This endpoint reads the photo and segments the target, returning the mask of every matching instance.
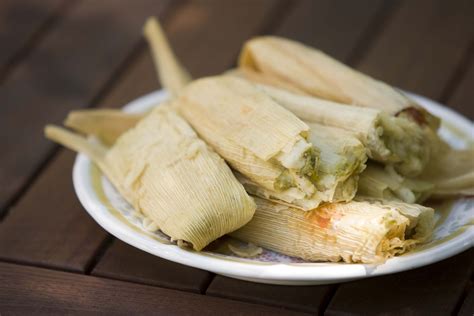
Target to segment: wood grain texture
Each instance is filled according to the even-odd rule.
[[[458,316],[472,316],[474,313],[474,287],[472,286],[471,286],[460,308]]]
[[[274,33],[275,35],[290,38],[320,49],[338,59],[345,62],[353,52],[357,45],[362,39],[365,33],[369,31],[368,27],[383,7],[384,3],[382,0],[349,1],[341,0],[331,1],[325,0],[303,0],[298,2],[285,19],[281,23]]]
[[[428,97],[437,100],[443,95],[443,91],[454,75],[474,35],[474,2],[470,0],[445,1],[441,0],[421,0],[417,1],[404,1],[383,27],[373,45],[363,57],[356,67],[361,71],[396,86]]]
[[[0,310],[2,314],[41,315],[87,314],[148,315],[164,314],[169,315],[214,315],[218,314],[235,315],[302,315],[280,309],[257,305],[226,300],[195,294],[100,278],[37,268],[0,263]]]
[[[200,293],[204,291],[208,284],[212,275],[211,273],[201,270],[178,264],[152,255],[133,247],[118,240],[115,240],[112,246],[106,252],[98,264],[92,272],[93,275],[138,283],[147,284],[156,286]]]
[[[459,84],[456,88],[452,96],[448,99],[447,103],[450,107],[459,112],[467,117],[471,120],[474,120],[474,106],[473,102],[474,98],[474,56],[470,56],[472,57],[470,63],[464,66],[468,69],[461,79]],[[474,13],[473,16],[474,19]]]
[[[205,294],[214,296],[261,304],[287,308],[293,310],[314,313],[321,312],[324,305],[330,294],[332,286],[328,285],[316,286],[287,286],[271,285],[248,282],[229,278],[221,276],[216,276],[211,283]]]
[[[143,48],[137,53],[136,57],[131,60],[120,76],[109,90],[103,97],[97,107],[117,108],[121,108],[129,102],[146,94],[159,89],[160,87],[151,56],[147,48],[143,44]]]
[[[43,137],[42,128],[47,123],[60,123],[70,109],[87,106],[93,101],[125,60],[135,48],[141,37],[141,28],[144,20],[148,15],[162,13],[166,5],[167,1],[139,0],[131,7],[124,2],[87,0],[81,2],[66,12],[54,29],[49,32],[22,63],[17,66],[0,88],[0,146],[3,150],[0,160],[0,188],[0,211],[4,209],[19,190],[23,187],[54,146]]]
[[[406,272],[341,284],[335,294],[326,311],[325,315],[342,315],[353,314],[376,315],[452,315],[468,281],[471,273],[474,260],[474,248],[463,253],[452,258],[421,268]]]
[[[8,63],[12,61],[13,57],[19,53],[32,38],[40,32],[49,19],[57,13],[57,11],[64,2],[63,0],[28,0],[24,1],[10,0],[2,0],[0,3],[0,19],[1,23],[0,32],[0,41],[1,45],[0,54],[0,75]]]
[[[84,272],[89,261],[105,238],[106,234],[82,208],[74,192],[71,176],[74,153],[67,151],[62,151],[51,163],[14,208],[6,219],[0,225],[0,259],[80,272]]]

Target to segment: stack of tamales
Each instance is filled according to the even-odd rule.
[[[76,131],[100,139],[102,144],[58,127],[46,127],[47,137],[89,156],[101,169],[127,201],[151,220],[181,246],[201,250],[212,241],[226,234],[268,249],[312,261],[380,263],[392,256],[404,253],[416,245],[429,239],[434,226],[434,210],[418,204],[433,194],[453,195],[472,191],[473,177],[460,174],[471,166],[460,166],[450,185],[439,186],[439,179],[426,171],[435,154],[447,157],[453,151],[436,136],[439,120],[395,88],[357,72],[319,51],[285,39],[270,37],[255,38],[246,43],[240,56],[238,69],[222,75],[193,80],[176,59],[157,21],[151,18],[145,25],[144,32],[150,44],[161,82],[171,94],[172,100],[142,115],[131,114],[110,110],[75,111],[70,114],[64,124]],[[443,170],[449,179],[449,171]]]

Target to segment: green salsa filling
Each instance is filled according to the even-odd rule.
[[[293,187],[297,186],[293,178],[287,169],[279,175],[274,184],[274,186],[275,190],[280,191],[284,191],[292,187]]]
[[[299,174],[307,176],[312,182],[316,181],[317,180],[316,175],[317,174],[316,169],[316,165],[319,154],[319,153],[314,147],[310,147],[303,155],[304,160],[305,158],[305,163],[303,167],[300,169]]]

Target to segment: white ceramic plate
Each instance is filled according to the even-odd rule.
[[[436,229],[433,241],[407,254],[390,259],[381,265],[307,262],[266,250],[257,258],[247,259],[238,258],[225,251],[225,245],[220,247],[218,243],[210,250],[199,252],[183,249],[169,242],[167,237],[150,225],[150,221],[138,214],[124,201],[107,180],[86,156],[79,154],[75,162],[73,173],[74,186],[79,199],[87,211],[103,228],[116,237],[129,244],[142,250],[165,259],[230,277],[263,283],[294,285],[327,284],[404,271],[433,263],[457,254],[474,245],[474,199],[460,199],[437,207],[437,214],[440,218],[440,224]],[[443,123],[440,135],[458,149],[473,143],[474,127],[470,121],[458,114],[430,100],[416,95],[411,96],[433,113],[443,118]],[[125,110],[129,112],[142,112],[166,99],[166,94],[161,90],[137,99],[126,106]]]

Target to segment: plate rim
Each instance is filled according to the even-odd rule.
[[[254,281],[253,282],[293,285],[324,284],[339,282],[406,271],[434,263],[455,255],[474,246],[474,227],[470,226],[463,232],[457,236],[427,250],[388,259],[384,264],[378,265],[374,264],[318,263],[258,263],[254,261],[237,261],[226,259],[219,254],[201,253],[191,250],[183,249],[173,244],[166,244],[158,242],[143,234],[136,233],[109,212],[108,207],[104,205],[93,189],[91,171],[92,163],[84,154],[77,154],[73,169],[73,185],[80,202],[92,218],[104,229],[115,237],[132,246],[164,259],[226,276]],[[463,133],[469,133],[473,131],[472,123],[466,118],[454,111],[430,99],[411,93],[407,93],[432,112],[441,116],[449,121],[457,121],[456,127]],[[123,109],[127,112],[138,112],[154,104],[163,102],[169,95],[163,89],[149,93],[130,102]]]

